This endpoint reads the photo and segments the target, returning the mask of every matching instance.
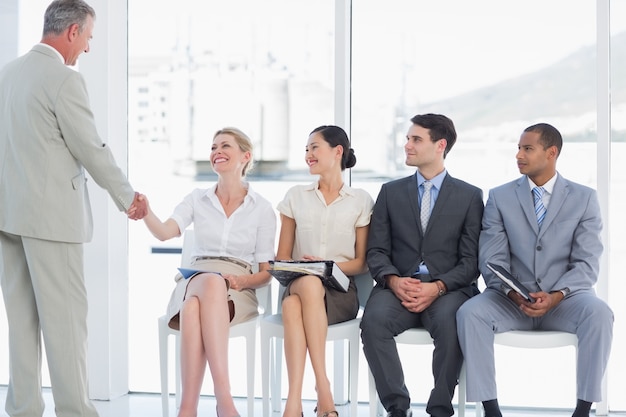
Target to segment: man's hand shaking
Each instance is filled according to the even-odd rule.
[[[134,220],[139,220],[146,216],[148,212],[147,200],[144,195],[137,192],[135,192],[135,197],[131,205],[126,213],[129,219]]]

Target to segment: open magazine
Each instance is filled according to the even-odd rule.
[[[501,266],[487,262],[487,267],[494,272],[497,277],[501,280],[510,288],[515,291],[532,304],[536,300],[530,296],[530,291],[514,277],[511,273]]]
[[[294,279],[307,275],[314,275],[319,277],[325,286],[344,292],[348,291],[350,280],[337,265],[334,261],[330,260],[315,261],[301,260],[293,260],[273,261],[269,261],[271,267],[268,272],[278,280],[282,286],[286,286]]]
[[[220,273],[210,271],[200,270],[188,268],[178,268],[179,272],[180,272],[184,279],[188,279],[196,275],[209,272],[218,274]]]

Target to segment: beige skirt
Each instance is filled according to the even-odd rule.
[[[248,320],[258,315],[258,303],[254,289],[245,289],[240,291],[236,290],[228,289],[228,299],[232,302],[234,309],[234,315],[230,323],[231,326],[238,323]],[[179,314],[186,296],[187,286],[194,277],[185,280],[180,273],[175,276],[176,286],[171,295],[167,308],[168,326],[173,329],[179,330],[180,326],[179,319]],[[237,264],[221,259],[201,259],[193,261],[191,267],[201,270],[227,274],[242,275],[251,273],[249,269]]]

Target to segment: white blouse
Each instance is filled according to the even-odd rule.
[[[175,209],[171,217],[178,225],[181,233],[193,222],[195,233],[195,241],[191,256],[226,256],[238,258],[251,264],[265,262],[274,259],[275,255],[274,247],[276,232],[276,215],[270,203],[254,191],[246,184],[249,189],[242,205],[237,208],[228,219],[215,193],[217,185],[209,189],[196,189],[188,195],[184,199]]]
[[[288,190],[284,200],[280,202],[277,208],[280,213],[295,220],[296,224],[296,233],[293,251],[292,255],[293,259],[301,259],[303,255],[309,255],[339,262],[348,261],[355,258],[356,228],[365,226],[369,224],[374,202],[372,198],[366,191],[349,187],[344,184],[337,199],[327,205],[317,182],[309,185],[297,185]]]

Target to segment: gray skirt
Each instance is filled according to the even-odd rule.
[[[230,323],[232,325],[246,321],[258,315],[258,303],[254,289],[245,289],[240,291],[231,289],[228,289],[228,300],[231,301],[234,308],[234,314]],[[179,314],[186,296],[187,286],[194,277],[185,280],[179,272],[175,277],[176,286],[171,295],[167,308],[168,326],[173,329],[179,330],[180,326],[179,320],[180,320]],[[192,262],[191,268],[219,273],[239,275],[250,274],[250,270],[242,266],[223,259],[200,259]]]
[[[349,277],[350,281],[348,292],[346,293],[325,286],[325,300],[327,317],[329,325],[336,324],[356,318],[359,308],[359,304],[356,286],[353,277]],[[283,299],[290,294],[290,287],[294,280],[287,286],[283,295]]]

